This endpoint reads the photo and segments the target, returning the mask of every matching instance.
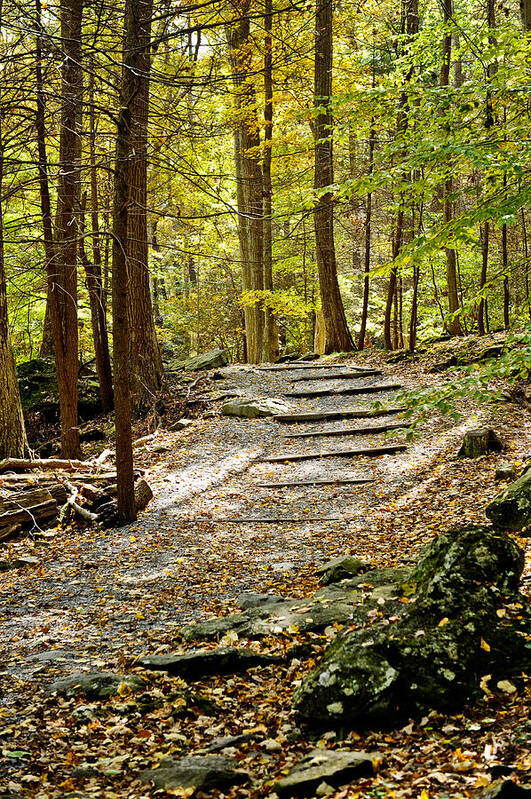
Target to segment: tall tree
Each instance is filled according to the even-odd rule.
[[[324,328],[324,353],[352,350],[354,346],[347,322],[338,282],[334,235],[333,212],[333,195],[327,188],[333,184],[333,122],[331,109],[333,44],[333,11],[332,0],[316,0],[315,29],[314,102],[314,124],[315,154],[314,188],[317,196],[314,208],[314,222],[321,305]]]
[[[131,177],[132,122],[135,97],[138,87],[135,71],[137,54],[135,50],[138,34],[136,27],[142,0],[126,0],[121,82],[117,123],[113,199],[112,248],[112,303],[114,394],[115,417],[118,514],[122,522],[133,521],[136,515],[134,496],[134,484],[131,411],[131,386],[129,362],[130,338],[128,260],[127,238],[128,234],[128,217]]]
[[[272,36],[273,22],[273,13],[272,0],[265,0],[264,15],[265,38],[264,43],[264,144],[263,167],[263,280],[265,291],[272,292],[273,288],[273,248],[272,225],[272,177],[271,173],[272,159],[273,113],[273,40]],[[264,315],[263,360],[268,361],[274,360],[278,355],[278,336],[274,316],[270,305],[266,300]]]
[[[449,313],[448,330],[451,335],[461,335],[462,331],[459,316],[459,302],[457,272],[457,253],[452,241],[445,247],[446,263],[446,273]],[[452,46],[452,30],[450,26],[452,22],[453,12],[453,0],[443,0],[443,15],[444,27],[441,70],[440,75],[440,85],[443,90],[449,86]],[[443,209],[445,225],[450,226],[453,219],[453,193],[454,189],[453,172],[453,165],[450,160],[443,186]],[[449,127],[445,124],[445,129],[449,135]]]
[[[264,288],[263,257],[263,179],[260,155],[260,131],[256,108],[256,93],[250,67],[252,40],[250,36],[250,14],[251,0],[241,0],[226,27],[227,40],[234,90],[234,108],[235,114],[234,143],[235,174],[237,186],[238,230],[242,267],[242,281],[244,292],[261,292]],[[264,332],[264,315],[255,295],[244,307],[247,358],[250,363],[257,363],[261,361]]]
[[[163,371],[161,356],[156,334],[150,289],[148,254],[147,196],[148,135],[151,57],[151,30],[153,11],[153,0],[136,0],[131,2],[128,11],[132,18],[127,41],[129,66],[134,84],[131,100],[131,122],[130,133],[131,141],[129,173],[130,177],[127,244],[129,285],[128,306],[130,332],[129,351],[133,397],[135,405],[147,404],[160,387]]]
[[[390,274],[386,303],[384,325],[384,335],[385,347],[390,350],[397,346],[398,340],[396,325],[397,319],[395,310],[395,327],[393,336],[391,326],[393,308],[397,303],[397,269],[394,262]],[[406,45],[414,35],[418,34],[419,26],[418,0],[402,0],[401,34],[406,36]],[[406,90],[413,74],[413,66],[411,63],[405,77],[404,86],[399,99],[396,128],[397,136],[402,142],[402,151],[405,146],[405,138],[408,128],[408,95]],[[400,194],[396,216],[393,226],[392,243],[392,258],[395,263],[402,248],[404,234],[405,214],[405,193],[404,188]],[[405,182],[408,176],[408,170],[403,168],[401,172],[401,183]]]
[[[61,106],[59,160],[59,173],[53,257],[48,266],[49,291],[61,420],[61,449],[64,457],[79,458],[80,450],[78,419],[78,335],[77,294],[78,217],[79,213],[81,176],[81,115],[83,92],[82,49],[81,37],[82,31],[83,0],[62,0],[60,11],[61,15],[61,44],[63,60],[61,67]]]
[[[106,300],[103,286],[101,244],[99,221],[99,210],[96,153],[96,117],[94,101],[94,64],[91,64],[89,80],[89,137],[90,195],[92,238],[92,261],[88,258],[82,240],[81,256],[85,268],[91,313],[91,318],[96,366],[98,377],[103,412],[109,411],[113,404],[112,373],[109,346],[106,312]]]
[[[0,458],[11,457],[23,457],[26,447],[26,440],[20,396],[9,330],[4,252],[4,232],[2,198],[4,163],[4,151],[2,130],[4,114],[3,104],[0,107],[0,410]],[[0,37],[2,36],[3,8],[3,2],[0,0]],[[3,102],[2,79],[6,69],[1,69],[0,74],[0,96]]]

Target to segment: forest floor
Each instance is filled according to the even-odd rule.
[[[406,451],[377,457],[331,458],[276,464],[259,462],[259,458],[283,453],[404,442],[404,431],[359,437],[282,440],[295,428],[270,419],[200,418],[180,432],[163,431],[136,451],[136,464],[143,469],[156,497],[133,526],[103,531],[76,526],[55,530],[43,546],[30,538],[9,545],[7,556],[37,555],[39,566],[0,574],[2,605],[0,627],[2,748],[6,759],[0,767],[0,796],[164,797],[138,780],[138,773],[167,754],[185,754],[205,749],[216,738],[251,730],[257,736],[232,752],[253,775],[252,785],[204,796],[269,796],[271,780],[315,745],[333,748],[339,740],[335,732],[326,730],[316,737],[300,730],[289,703],[294,684],[309,668],[308,662],[270,666],[230,678],[211,678],[193,682],[193,688],[214,703],[214,710],[193,709],[176,719],[170,699],[176,679],[138,668],[139,656],[182,648],[178,633],[183,624],[232,610],[241,591],[272,592],[299,597],[309,596],[318,586],[316,568],[327,560],[347,551],[378,566],[408,565],[437,533],[456,525],[485,522],[484,507],[500,489],[494,470],[503,461],[519,467],[531,452],[529,413],[511,404],[469,407],[459,423],[435,414],[419,426]],[[522,695],[487,693],[479,704],[451,717],[435,714],[395,731],[346,732],[348,743],[358,749],[384,751],[386,762],[378,772],[332,795],[338,797],[464,797],[499,775],[512,774],[518,781],[530,765],[520,731],[526,718]],[[56,678],[85,669],[145,674],[151,694],[162,697],[162,706],[148,713],[123,709],[123,696],[104,704],[88,721],[73,713],[76,701],[44,696],[45,689]],[[235,364],[222,370],[223,378],[209,384],[211,395],[234,392],[280,398],[296,388],[324,385],[323,381],[293,383],[290,371],[269,372]],[[363,383],[398,381],[407,389],[444,382],[446,375],[429,373],[429,358],[390,364],[371,353],[351,362],[384,369],[384,377],[363,378]],[[497,429],[506,451],[469,461],[454,457],[465,429],[487,423]],[[369,406],[374,400],[395,405],[396,393],[359,397],[337,396],[288,400],[293,409],[308,410]],[[359,485],[320,485],[269,489],[258,487],[263,482],[317,478],[372,477],[375,482]],[[292,644],[295,634],[287,641],[281,636],[250,645],[273,652]],[[382,416],[375,420],[348,420],[353,427],[396,420]],[[346,426],[345,420],[311,424],[313,430]],[[326,643],[326,636],[313,636],[316,648]]]

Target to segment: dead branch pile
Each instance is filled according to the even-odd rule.
[[[116,487],[116,473],[107,462],[111,452],[105,449],[96,459],[84,461],[56,459],[7,459],[0,461],[0,542],[28,532],[38,532],[59,522],[64,524],[75,516],[93,525],[110,526],[117,521]],[[149,486],[140,473],[136,471],[135,498],[137,510],[145,508],[153,495]]]

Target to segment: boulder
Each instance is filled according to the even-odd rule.
[[[213,369],[223,367],[229,363],[229,357],[227,351],[222,349],[216,349],[188,358],[184,363],[183,367],[185,371],[197,371]]]
[[[221,647],[216,649],[198,649],[183,653],[174,653],[144,657],[139,662],[143,667],[154,670],[163,670],[180,677],[187,679],[200,679],[206,675],[236,673],[253,667],[269,665],[274,662],[278,662],[278,658],[260,654],[247,648]]]
[[[361,752],[342,750],[329,750],[318,748],[311,752],[299,761],[290,771],[287,775],[273,784],[272,791],[280,796],[310,796],[315,795],[315,789],[323,782],[336,788],[345,783],[351,783],[355,778],[373,775],[373,765],[384,759],[378,752]]]
[[[508,536],[483,527],[469,527],[442,534],[425,549],[420,560],[403,585],[408,602],[384,600],[377,615],[370,609],[364,626],[338,636],[328,648],[320,664],[303,681],[294,694],[294,705],[309,723],[358,725],[375,724],[393,725],[410,716],[436,709],[447,712],[460,708],[480,691],[481,675],[492,674],[493,681],[517,675],[529,658],[525,642],[531,628],[529,615],[524,614],[515,621],[497,613],[504,598],[514,599],[523,565],[523,553]]]
[[[486,507],[486,515],[496,527],[506,530],[519,531],[531,524],[531,469],[527,469]]]
[[[277,399],[262,397],[249,399],[234,400],[223,405],[223,414],[229,416],[233,416],[249,418],[266,417],[289,413],[291,407],[286,403]]]
[[[350,555],[346,554],[329,561],[321,566],[317,570],[321,583],[325,585],[338,582],[349,577],[354,577],[366,572],[370,569],[370,564]]]
[[[140,773],[140,779],[145,782],[152,782],[156,788],[171,791],[177,789],[190,789],[181,795],[192,796],[195,791],[205,791],[228,788],[245,783],[249,780],[249,774],[238,768],[237,760],[219,755],[211,755],[185,757],[179,760],[169,757],[163,758],[157,768],[145,770]]]
[[[75,673],[54,682],[47,688],[46,693],[50,695],[55,693],[68,697],[84,696],[90,700],[105,700],[120,693],[122,686],[128,691],[143,691],[145,687],[145,680],[141,677],[133,675],[126,675],[109,672],[91,672],[89,673]]]
[[[503,448],[502,443],[496,433],[491,428],[483,427],[476,429],[470,430],[465,433],[461,447],[458,453],[458,457],[476,458],[491,452],[500,452]]]

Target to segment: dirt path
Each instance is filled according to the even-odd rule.
[[[35,550],[43,561],[39,569],[1,574],[3,603],[0,637],[5,676],[32,680],[82,668],[93,668],[156,649],[157,641],[247,589],[260,590],[292,583],[296,575],[312,578],[315,564],[348,550],[379,565],[395,564],[411,558],[432,533],[454,521],[481,521],[485,499],[495,492],[492,463],[487,457],[471,479],[468,467],[460,461],[442,466],[444,453],[455,448],[464,428],[436,418],[422,428],[420,437],[403,452],[377,457],[333,458],[274,464],[259,459],[288,451],[335,450],[353,446],[370,447],[404,440],[404,431],[364,436],[283,439],[294,428],[269,419],[248,420],[220,417],[201,420],[185,430],[156,440],[168,448],[153,467],[154,452],[147,448],[139,453],[155,492],[155,500],[134,526],[106,531],[59,531],[48,547]],[[336,388],[396,381],[398,369],[386,369],[384,375],[325,381],[326,369],[304,374],[308,381],[291,380],[302,373],[285,370],[275,372],[235,366],[224,369],[219,391],[284,398],[291,391],[331,385]],[[394,392],[356,396],[340,395],[288,400],[293,410],[335,410],[377,402],[393,404]],[[333,478],[338,477],[372,477],[373,482],[360,485],[323,485],[260,489],[259,483]],[[374,425],[373,419],[327,421],[297,425],[297,432]],[[247,519],[290,518],[286,523],[226,522],[241,517]],[[407,388],[415,384],[419,375],[399,379]],[[396,417],[381,416],[377,422],[396,421]]]

